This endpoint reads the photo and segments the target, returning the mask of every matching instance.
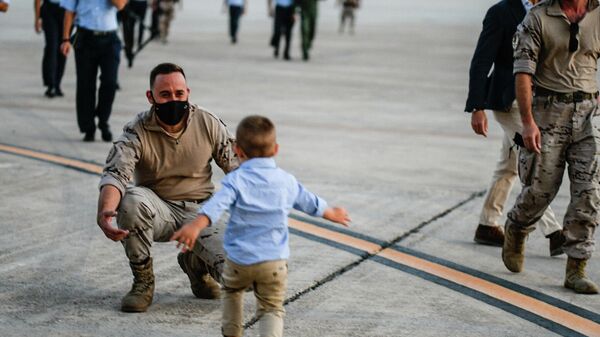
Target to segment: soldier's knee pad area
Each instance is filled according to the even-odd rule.
[[[118,210],[117,221],[120,228],[134,231],[147,229],[149,225],[156,215],[147,204],[134,196],[126,196],[122,200]]]

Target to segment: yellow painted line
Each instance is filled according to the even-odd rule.
[[[404,253],[389,248],[382,251],[377,255],[412,268],[417,269],[464,286],[500,300],[511,304],[588,336],[600,336],[600,324],[536,299],[493,283],[459,271]]]
[[[595,322],[549,304],[491,282],[439,264],[388,248],[383,250],[381,246],[364,240],[290,218],[289,226],[300,231],[336,242],[377,255],[398,263],[445,279],[511,304],[588,336],[600,336],[600,325]]]
[[[406,266],[425,272],[461,285],[523,309],[585,335],[590,336],[600,336],[600,324],[544,302],[493,283],[454,269],[404,253],[388,248],[382,250],[381,246],[365,240],[290,218],[289,223],[290,227],[306,233],[364,251],[370,254],[374,254]],[[102,167],[98,165],[26,149],[0,144],[0,151],[6,152],[37,159],[98,174],[102,174]]]
[[[42,160],[53,163],[93,173],[101,174],[103,168],[96,164],[88,163],[78,160],[70,159],[55,155],[43,153],[31,150],[0,144],[0,151],[2,151],[19,155],[31,158]]]
[[[323,228],[315,225],[289,218],[288,221],[290,227],[322,238],[341,243],[348,246],[367,252],[370,254],[375,254],[381,250],[381,246],[364,240]]]

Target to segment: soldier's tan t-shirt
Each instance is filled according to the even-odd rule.
[[[153,109],[139,114],[123,128],[123,133],[114,143],[108,155],[99,187],[109,184],[115,186],[124,195],[127,184],[132,182],[137,186],[143,186],[152,190],[162,199],[175,201],[186,200],[204,200],[210,197],[213,192],[211,161],[215,160],[216,164],[227,173],[239,165],[238,160],[233,151],[234,138],[229,133],[224,123],[215,115],[192,104],[186,126],[182,132],[174,135],[168,133],[158,125]]]
[[[598,0],[588,0],[588,12],[579,23],[578,48],[575,52],[569,52],[570,24],[571,24],[561,8],[558,0],[547,0],[532,8],[518,28],[513,38],[514,60],[513,74],[526,73],[533,75],[534,84],[557,92],[567,93],[579,91],[590,93],[598,91],[596,78],[597,66],[597,61],[600,55],[600,12]]]

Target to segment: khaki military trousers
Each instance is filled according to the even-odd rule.
[[[493,113],[496,120],[501,126],[504,132],[503,143],[490,186],[486,195],[480,216],[479,224],[486,226],[498,226],[498,220],[500,219],[513,185],[518,176],[518,165],[519,151],[513,139],[516,133],[522,133],[522,124],[518,107],[516,101],[508,112],[502,111],[494,111]],[[544,235],[544,237],[562,228],[551,208],[548,207],[538,222],[538,224]]]
[[[283,305],[287,288],[287,260],[281,260],[271,261],[245,266],[237,264],[227,259],[225,264],[223,275],[223,285],[225,293],[223,300],[222,332],[224,336],[243,336],[243,298],[245,290],[252,285],[257,302],[257,317],[259,317],[259,336],[264,337],[281,337],[283,333],[283,319],[285,312]]]
[[[533,108],[533,116],[541,134],[541,154],[537,154],[521,148],[519,163],[519,174],[524,186],[508,216],[507,224],[530,230],[535,229],[535,223],[541,216],[558,192],[567,163],[571,197],[563,223],[566,241],[562,248],[569,257],[584,259],[590,258],[594,249],[594,232],[599,220],[600,192],[599,180],[600,130],[600,119],[597,100],[587,100],[577,103],[565,103],[557,101],[554,97],[534,97]]]
[[[154,242],[167,242],[176,230],[196,217],[199,203],[183,201],[174,201],[164,200],[159,197],[151,190],[144,187],[128,186],[119,206],[117,218],[118,227],[130,231],[128,237],[122,241],[128,259],[134,263],[141,263],[151,256],[151,247]],[[223,220],[205,229],[200,235],[193,250],[194,255],[204,261],[211,275],[215,280],[219,281],[224,262],[223,243]]]

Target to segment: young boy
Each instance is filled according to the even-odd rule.
[[[222,182],[222,188],[199,209],[197,218],[177,231],[171,239],[179,242],[178,247],[183,244],[184,250],[194,246],[196,238],[205,227],[217,221],[224,210],[229,209],[230,217],[224,236],[224,249],[227,255],[222,282],[224,288],[222,332],[224,336],[243,336],[243,296],[245,289],[252,285],[258,304],[258,309],[260,336],[282,336],[283,332],[284,301],[287,284],[287,260],[289,256],[287,215],[292,207],[313,216],[318,216],[348,226],[350,219],[345,209],[328,207],[325,201],[307,190],[290,174],[277,167],[273,158],[278,152],[275,128],[270,120],[261,116],[248,116],[241,121],[236,132],[237,142],[234,150],[239,157],[241,164],[238,169],[226,175]]]

